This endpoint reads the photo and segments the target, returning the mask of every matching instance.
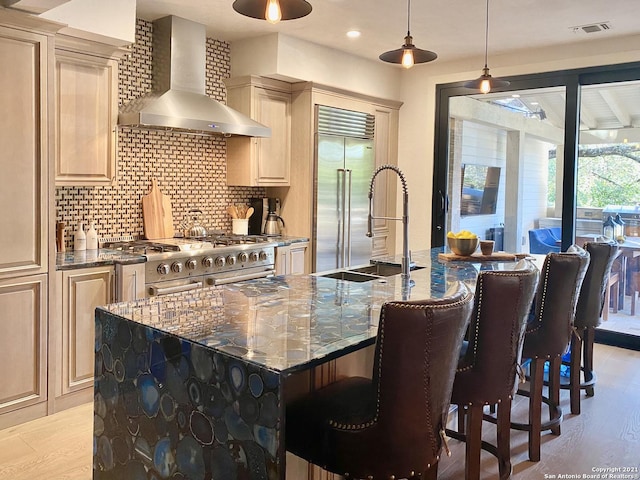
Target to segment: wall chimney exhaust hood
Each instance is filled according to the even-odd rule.
[[[136,128],[159,129],[229,135],[237,135],[257,137],[271,137],[271,129],[232,109],[205,94],[206,68],[206,31],[204,25],[175,16],[166,16],[153,22],[153,88],[151,92],[121,107],[119,112],[118,125]]]

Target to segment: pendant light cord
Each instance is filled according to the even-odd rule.
[[[488,42],[489,20],[489,0],[486,0],[486,18],[485,39],[485,66],[484,64],[485,69],[488,68]]]
[[[408,17],[407,24],[407,35],[410,36],[410,13],[411,7],[410,9],[411,1],[412,0],[408,0],[408,12],[407,19]]]

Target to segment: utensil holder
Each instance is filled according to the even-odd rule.
[[[232,233],[235,235],[248,235],[248,219],[234,218],[232,221]]]

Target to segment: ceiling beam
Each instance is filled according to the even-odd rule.
[[[618,97],[613,90],[601,88],[601,89],[596,90],[603,99],[611,110],[620,123],[622,127],[627,127],[632,125],[631,116],[627,109],[622,103]]]

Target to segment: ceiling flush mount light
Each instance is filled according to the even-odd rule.
[[[463,87],[479,90],[483,93],[489,93],[494,88],[506,87],[511,83],[504,80],[494,78],[490,75],[488,65],[488,41],[489,19],[489,0],[486,0],[486,13],[485,36],[485,64],[480,77],[474,80],[465,83]]]
[[[437,58],[437,54],[431,51],[419,49],[413,45],[413,39],[410,33],[410,0],[408,0],[407,31],[404,45],[399,49],[389,51],[384,53],[379,56],[380,60],[390,63],[400,64],[406,68],[410,68],[415,64],[426,63],[434,60]]]
[[[235,0],[232,6],[235,11],[241,14],[249,17],[268,21],[273,24],[277,23],[282,20],[290,20],[300,18],[309,14],[312,10],[311,4],[304,0]]]

